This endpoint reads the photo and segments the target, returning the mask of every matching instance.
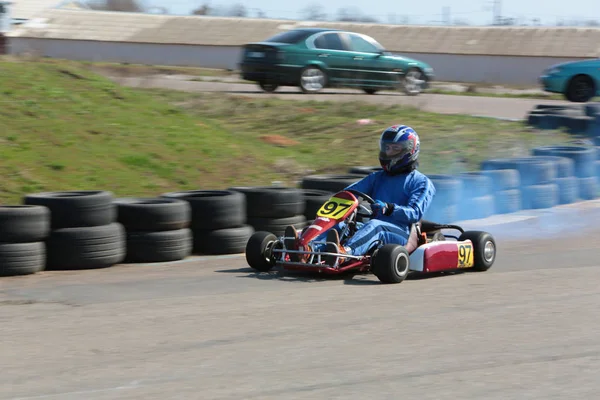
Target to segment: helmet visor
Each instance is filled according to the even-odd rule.
[[[400,142],[386,141],[380,141],[380,147],[379,158],[382,160],[392,160],[401,158],[408,154],[412,153],[413,142],[409,140]]]

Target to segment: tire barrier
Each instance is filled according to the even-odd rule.
[[[63,192],[49,192],[26,195],[24,199],[24,205],[46,206],[50,213],[50,232],[45,241],[46,245],[46,269],[85,269],[106,268],[124,261],[126,250],[125,231],[122,225],[116,222],[117,215],[111,191],[65,191]]]
[[[598,198],[598,193],[600,189],[598,183],[598,179],[595,175],[594,177],[578,178],[579,188],[579,197],[583,200],[592,200]]]
[[[301,189],[312,189],[336,192],[342,190],[349,185],[358,181],[365,177],[365,173],[361,174],[347,174],[337,175],[333,174],[311,175],[303,177],[301,183]]]
[[[306,224],[307,220],[304,214],[305,208],[305,202],[302,189],[286,187],[264,186],[258,187],[232,187],[227,190],[240,192],[245,196],[246,208],[247,224],[253,227],[255,231],[268,231],[278,235],[282,235],[287,225],[292,225],[299,229],[304,228]]]
[[[458,205],[461,200],[461,193],[462,183],[460,179],[449,175],[428,175],[436,189],[436,194],[429,209],[425,214],[423,218],[428,220],[432,220],[442,224],[451,222],[457,220],[458,216]]]
[[[247,225],[246,204],[246,199],[243,193],[230,190],[189,190],[185,191],[164,193],[159,197],[163,198],[184,200],[189,203],[191,211],[190,227],[193,237],[193,254],[227,254],[243,252],[247,241],[253,232],[252,227]]]
[[[463,220],[487,218],[495,213],[495,201],[492,190],[493,183],[492,178],[481,171],[475,171],[462,173],[457,176],[461,183],[460,201],[458,203],[458,218]]]
[[[315,217],[318,210],[331,196],[334,192],[330,191],[309,189],[302,189],[302,193],[305,205],[304,214],[308,224],[312,223]]]
[[[382,166],[354,166],[356,167],[351,167],[348,171],[349,174],[355,174],[368,175],[371,173],[376,172],[382,170]]]
[[[33,206],[9,205],[0,207],[0,276],[9,276],[35,274],[45,269],[46,263],[46,246],[45,241],[50,233],[50,211],[44,206]]]
[[[535,148],[530,152],[535,156],[558,156],[572,159],[574,163],[574,176],[580,178],[595,177],[595,172],[594,168],[595,166],[594,161],[596,161],[596,150],[591,147],[569,145],[567,146],[548,146]]]
[[[562,105],[539,105],[527,115],[527,124],[538,129],[547,130],[554,130],[566,128],[569,133],[574,134],[588,134],[592,132],[596,126],[597,118],[594,109],[580,106]]]
[[[191,255],[193,247],[193,240],[192,231],[188,228],[191,222],[191,209],[189,203],[180,199],[157,198],[121,198],[113,201],[117,208],[117,221],[124,227],[126,234],[126,252],[125,263],[141,263],[164,262],[181,260]]]

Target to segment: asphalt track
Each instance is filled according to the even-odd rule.
[[[382,285],[370,275],[344,279],[323,279],[311,275],[283,273],[255,274],[246,266],[243,256],[196,257],[180,262],[152,265],[123,265],[101,270],[44,273],[0,280],[0,399],[148,399],[453,399],[595,399],[600,386],[597,374],[600,363],[599,319],[600,249],[600,200],[548,211],[519,213],[511,220],[501,217],[465,222],[466,228],[485,228],[497,236],[499,252],[495,266],[486,273],[467,273],[408,280],[398,285]]]
[[[170,77],[150,77],[111,77],[116,81],[127,86],[151,88],[163,88],[193,92],[215,92],[254,97],[273,97],[290,100],[341,101],[361,101],[374,104],[414,106],[425,111],[448,114],[465,114],[489,117],[512,119],[525,119],[528,113],[539,103],[573,105],[566,101],[497,97],[449,95],[424,93],[418,96],[407,96],[399,92],[380,92],[374,95],[366,95],[362,91],[349,89],[327,89],[318,94],[301,94],[297,88],[291,87],[280,88],[274,93],[265,93],[253,84],[190,81],[179,76]]]

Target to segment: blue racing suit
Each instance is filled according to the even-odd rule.
[[[380,200],[393,206],[393,210],[390,215],[376,214],[365,224],[357,224],[358,231],[343,244],[348,249],[351,255],[364,255],[376,242],[381,241],[385,244],[392,243],[406,245],[409,237],[411,225],[420,221],[432,202],[436,190],[430,179],[416,169],[406,174],[390,175],[382,170],[369,174],[364,178],[346,188],[357,190],[366,194],[376,200]],[[327,232],[323,232],[314,241],[325,241]],[[345,227],[344,222],[340,222],[333,229],[340,231]]]

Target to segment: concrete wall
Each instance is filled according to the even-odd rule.
[[[14,37],[9,39],[10,48],[9,52],[13,54],[28,52],[50,57],[90,61],[117,62],[162,65],[195,66],[211,68],[236,69],[240,58],[240,47],[229,46],[177,45],[86,41],[24,38]],[[544,69],[553,64],[574,60],[565,58],[502,56],[458,55],[448,54],[401,53],[404,55],[428,62],[435,70],[437,81],[482,82],[496,84],[537,85],[537,79]]]

